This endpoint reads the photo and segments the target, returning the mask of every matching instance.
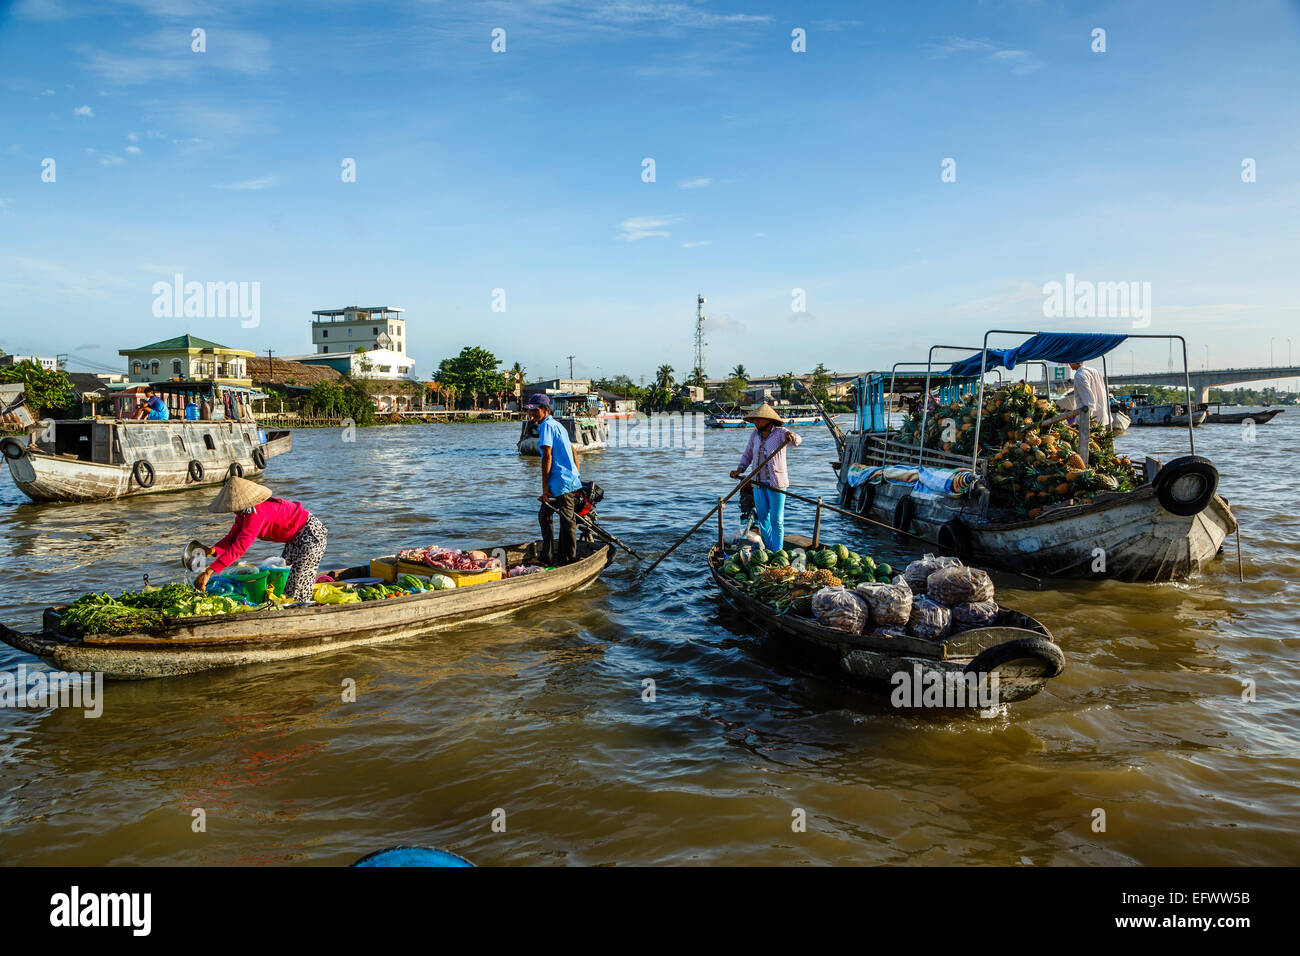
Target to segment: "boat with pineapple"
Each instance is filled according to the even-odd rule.
[[[981,347],[933,346],[925,363],[903,363],[857,380],[857,421],[845,440],[837,470],[841,506],[889,527],[915,535],[965,559],[1033,575],[1147,581],[1180,581],[1197,573],[1213,562],[1237,524],[1226,500],[1217,493],[1218,473],[1211,461],[1196,454],[1193,427],[1188,423],[1188,454],[1166,462],[1148,456],[1140,464],[1116,453],[1110,432],[1092,430],[1089,408],[1062,411],[1024,382],[989,380],[1030,361],[1085,362],[1108,353],[1128,338],[1183,338],[1168,336],[990,330]],[[1018,335],[1024,340],[1015,348],[989,349],[991,335]],[[947,348],[968,354],[945,368],[935,366],[935,352]],[[899,403],[907,412],[901,423],[894,418]],[[899,372],[902,365],[925,370]]]

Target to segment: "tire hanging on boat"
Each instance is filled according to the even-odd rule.
[[[969,530],[965,524],[959,519],[953,519],[940,526],[937,533],[937,542],[940,547],[949,550],[958,557],[965,559],[970,553],[971,544]]]
[[[132,474],[137,484],[143,488],[149,488],[154,484],[156,477],[155,471],[151,463],[144,459],[140,459],[135,462],[132,469]]]
[[[1044,677],[1053,679],[1064,671],[1065,657],[1059,646],[1045,637],[1036,636],[1008,641],[983,651],[965,666],[964,674],[989,674],[1013,662],[1035,663],[1040,666]]]
[[[232,462],[228,469],[228,476],[237,477],[243,477],[244,471],[241,463],[237,462]]]
[[[197,482],[201,482],[205,474],[205,470],[201,461],[194,459],[188,464],[188,474],[192,481]]]
[[[908,494],[899,499],[894,511],[893,522],[894,529],[900,532],[907,532],[915,515],[915,505],[912,496]]]
[[[1209,460],[1195,455],[1176,458],[1160,469],[1152,483],[1159,503],[1167,512],[1182,517],[1189,517],[1200,513],[1209,504],[1217,490],[1219,476],[1217,470]]]
[[[25,449],[22,444],[12,437],[6,437],[0,444],[0,451],[2,451],[5,458],[12,460],[17,460],[23,457],[25,453]]]
[[[255,466],[260,470],[264,470],[266,466],[266,458],[264,450],[262,446],[257,446],[252,453],[252,459]]]
[[[876,486],[870,482],[866,482],[862,487],[862,491],[858,506],[856,510],[859,515],[864,516],[869,516],[874,503],[876,492]]]

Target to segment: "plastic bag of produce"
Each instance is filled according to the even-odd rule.
[[[956,557],[941,557],[928,553],[921,559],[911,562],[905,570],[904,575],[907,583],[914,594],[926,594],[928,576],[943,568],[953,566],[960,566],[961,562]]]
[[[872,583],[864,582],[857,585],[855,592],[869,606],[871,623],[878,627],[905,626],[909,618],[913,600],[912,592],[905,582],[898,584]]]
[[[516,565],[507,572],[507,577],[515,577],[545,571],[543,567],[535,565]]]
[[[988,574],[981,569],[962,566],[952,566],[939,569],[928,577],[924,593],[935,601],[949,607],[959,604],[988,602],[994,600],[994,586]]]
[[[907,626],[907,632],[913,636],[933,640],[937,640],[947,635],[951,624],[951,614],[948,608],[931,600],[924,595],[913,600],[911,612]]]
[[[999,610],[998,605],[993,601],[986,601],[957,604],[950,607],[952,627],[953,632],[959,632],[992,625],[996,620]]]
[[[829,586],[817,591],[812,598],[812,612],[817,621],[824,626],[860,635],[869,618],[869,611],[866,603],[853,592],[841,586]]]
[[[439,574],[433,574],[429,580],[429,585],[430,589],[437,590],[447,589],[456,587],[456,582],[451,578],[445,575]]]

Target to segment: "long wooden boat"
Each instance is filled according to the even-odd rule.
[[[1209,411],[1209,406],[1203,404],[1199,409],[1207,412],[1204,424],[1241,424],[1247,421],[1260,425],[1268,422],[1285,410],[1281,408],[1263,409],[1258,411],[1236,412],[1222,412],[1222,406],[1214,405],[1215,411]]]
[[[816,620],[780,611],[747,593],[721,572],[725,554],[716,545],[709,551],[708,564],[711,576],[727,602],[752,623],[836,660],[841,671],[872,685],[891,686],[900,672],[926,683],[938,679],[945,685],[966,674],[997,674],[997,696],[1000,704],[1023,700],[1038,694],[1049,680],[1064,672],[1064,656],[1046,627],[1029,616],[1010,609],[1002,608],[994,625],[962,632],[942,642],[903,635],[890,638],[855,634],[822,626]]]
[[[269,459],[292,450],[292,434],[286,430],[263,432],[254,421],[217,420],[134,421],[96,418],[52,421],[32,427],[26,439],[12,436],[0,440],[0,446],[16,486],[34,501],[92,501],[163,492],[209,488],[222,483],[231,473],[253,478],[263,473]]]
[[[66,605],[46,608],[42,631],[22,634],[0,624],[0,640],[69,672],[102,672],[107,679],[145,679],[183,675],[212,669],[295,659],[347,647],[391,640],[509,614],[520,609],[552,601],[591,584],[613,559],[613,547],[605,544],[579,543],[579,558],[574,563],[554,569],[465,587],[360,603],[308,606],[169,620],[160,629],[122,635],[88,635],[73,637],[60,632],[60,616]],[[533,562],[538,552],[537,542],[504,546],[508,566]],[[342,581],[370,576],[368,565],[325,572]]]
[[[609,426],[607,421],[597,418],[581,418],[570,415],[566,415],[555,418],[569,435],[572,446],[579,454],[590,451],[603,450],[609,437]],[[517,444],[519,454],[524,456],[540,457],[536,424],[525,418]]]

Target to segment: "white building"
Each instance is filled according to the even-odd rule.
[[[389,306],[365,307],[350,306],[342,309],[314,311],[316,318],[312,323],[312,341],[317,353],[334,355],[345,352],[353,352],[359,347],[367,350],[384,349],[406,356],[406,337],[405,320],[401,316],[403,309]]]
[[[326,365],[355,378],[378,379],[413,379],[412,372],[416,364],[414,360],[393,350],[377,348],[366,351],[315,353],[299,356],[283,356],[283,360],[312,365]]]
[[[7,355],[0,356],[0,367],[14,366],[26,361],[30,361],[48,371],[57,371],[57,358],[31,355]]]

